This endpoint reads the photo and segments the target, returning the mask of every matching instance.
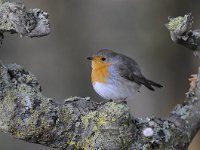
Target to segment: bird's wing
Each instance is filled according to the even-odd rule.
[[[136,61],[135,61],[132,59],[128,57],[123,55],[120,59],[120,63],[117,63],[117,67],[115,68],[118,68],[118,71],[122,77],[127,79],[131,81],[133,81],[139,84],[142,82],[143,78],[140,68]]]
[[[142,84],[143,85],[150,89],[150,90],[154,90],[155,89],[151,86],[159,87],[163,87],[161,85],[147,79],[142,75],[139,65],[132,59],[128,57],[124,58],[123,57],[122,63],[118,64],[118,67],[116,68],[120,69],[118,71],[120,74],[120,76],[128,80],[136,83],[140,85]]]

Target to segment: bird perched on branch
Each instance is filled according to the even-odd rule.
[[[143,85],[152,91],[156,90],[153,88],[155,87],[161,88],[163,86],[159,84],[145,78],[142,74],[139,66],[136,61],[122,54],[114,52],[114,51],[106,49],[102,49],[98,51],[91,57],[86,58],[92,61],[92,67],[91,80],[94,90],[101,96],[106,100],[125,101],[126,98],[132,96],[137,92],[138,92],[142,84]]]

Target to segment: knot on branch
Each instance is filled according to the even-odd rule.
[[[137,139],[137,141],[133,141],[132,148],[133,149],[180,149],[184,149],[189,143],[189,139],[187,134],[181,129],[172,122],[168,120],[161,119],[153,117],[153,118],[140,119],[136,119],[135,122],[136,128],[138,129],[137,132],[134,133],[134,138],[132,139]]]
[[[41,87],[39,83],[35,77],[34,75],[33,75],[29,72],[24,70],[24,68],[19,65],[18,65],[14,63],[15,64],[10,64],[6,65],[7,69],[8,69],[8,73],[12,82],[13,85],[17,86],[21,84],[24,84],[31,87],[36,89],[37,90],[41,92]]]

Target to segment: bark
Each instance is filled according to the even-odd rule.
[[[192,14],[190,12],[183,17],[182,16],[176,17],[170,17],[168,18],[169,22],[166,25],[167,29],[170,31],[170,35],[173,42],[180,44],[188,48],[194,52],[194,55],[200,57],[200,52],[199,54],[200,48],[200,31],[199,29],[195,30],[192,30],[193,18]]]
[[[9,2],[5,2],[7,3],[0,4],[0,29],[1,41],[2,41],[4,32],[17,33],[21,35],[19,36],[36,37],[41,37],[46,35],[49,34],[50,30],[49,22],[47,13],[37,8],[35,9],[26,10],[26,7],[21,3]]]
[[[200,70],[196,80],[192,80],[192,85],[183,104],[178,104],[166,119],[154,117],[146,118],[136,118],[131,115],[128,106],[122,103],[109,102],[105,103],[96,103],[88,98],[72,97],[65,100],[61,103],[56,102],[56,100],[43,96],[41,92],[41,87],[34,75],[27,71],[22,67],[16,64],[8,64],[6,65],[0,64],[0,129],[4,132],[11,134],[13,137],[33,143],[40,144],[50,147],[61,149],[114,149],[142,149],[173,149],[187,149],[193,138],[197,132],[200,126]],[[1,16],[0,27],[1,33],[7,32],[18,33],[23,36],[36,37],[47,35],[49,32],[49,25],[46,13],[38,9],[34,9],[27,12],[25,8],[22,4],[10,3],[3,3],[0,8],[0,18]],[[170,31],[173,36],[174,41],[182,39],[182,34],[169,26]],[[187,27],[180,26],[181,31]]]

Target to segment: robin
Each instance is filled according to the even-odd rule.
[[[139,92],[141,85],[143,85],[149,89],[153,91],[155,90],[154,87],[160,88],[163,86],[159,84],[145,78],[142,74],[139,66],[136,61],[122,54],[114,52],[114,51],[106,49],[102,49],[98,51],[91,57],[86,58],[92,61],[92,67],[91,80],[94,90],[101,96],[105,99],[108,100],[121,101],[125,101],[126,98],[132,96],[137,92]]]

